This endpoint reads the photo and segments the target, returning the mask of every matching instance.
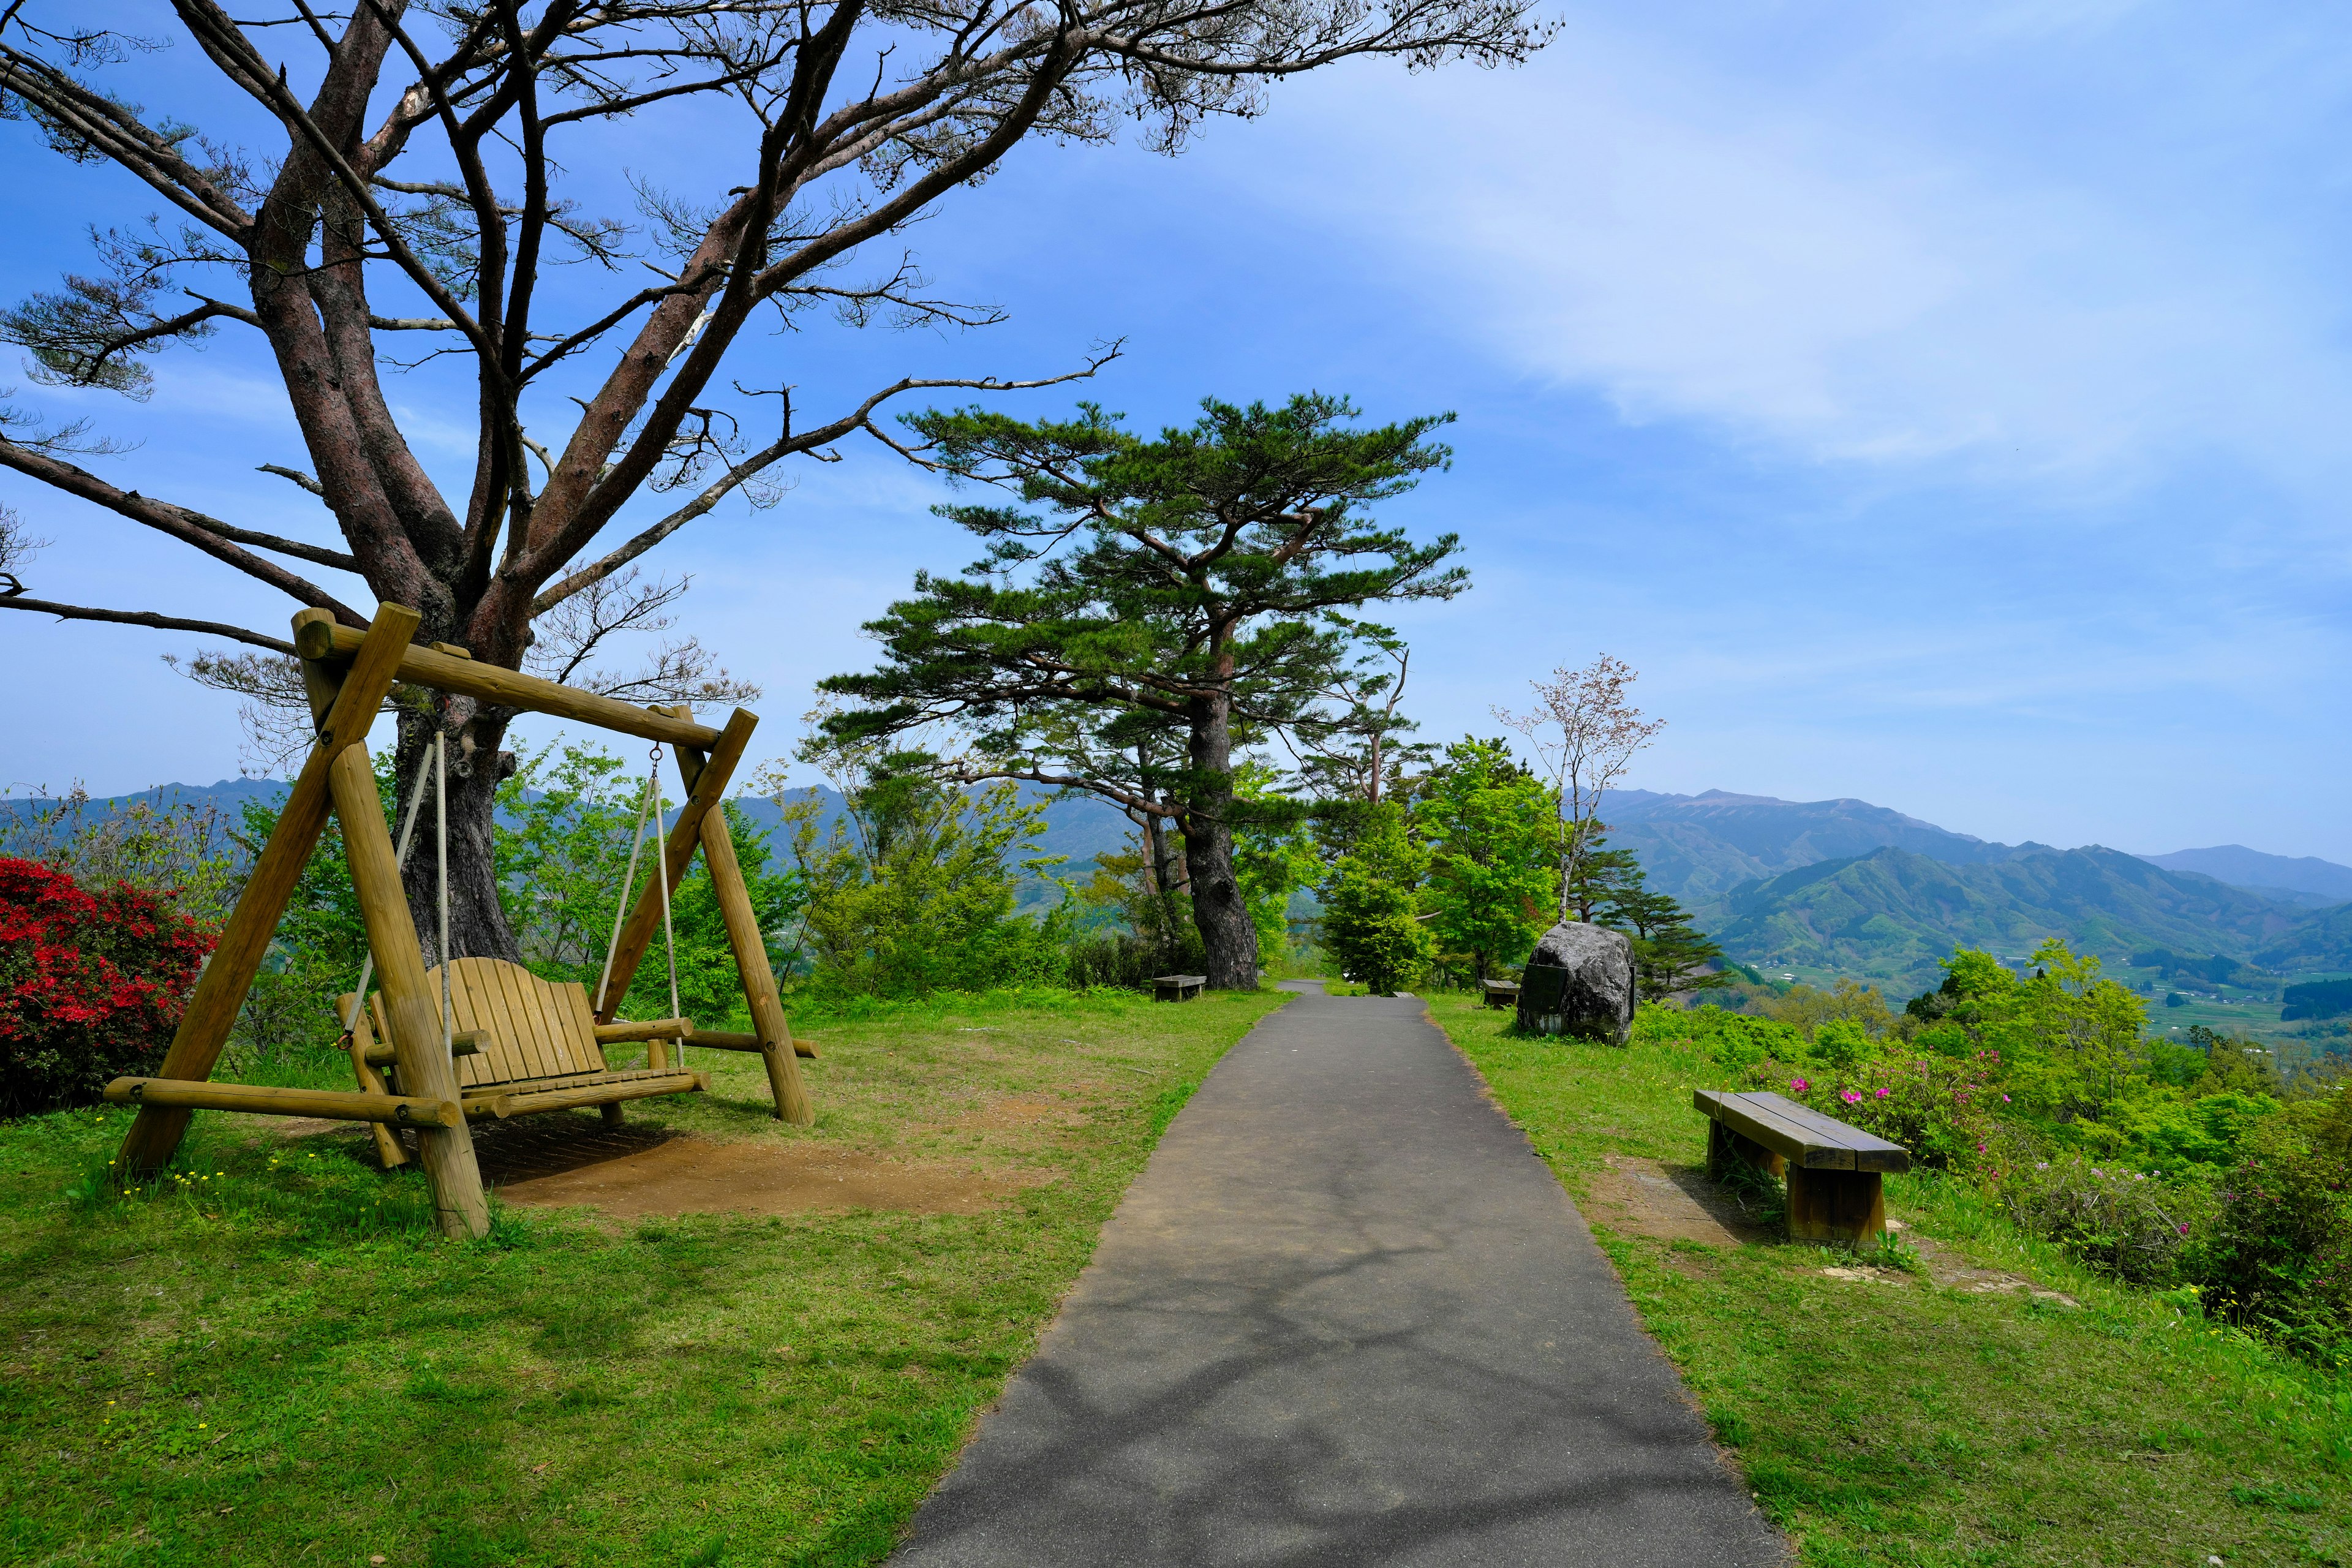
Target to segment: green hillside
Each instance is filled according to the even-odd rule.
[[[1743,887],[1710,909],[1717,938],[1733,958],[1748,963],[1855,974],[1916,989],[1939,978],[1937,963],[1958,943],[2020,959],[2043,938],[2059,937],[2120,967],[2133,952],[2153,948],[2245,958],[2298,942],[2306,927],[2327,921],[2200,876],[2167,871],[2134,856],[2094,847],[2027,855],[1992,864],[1951,865],[1893,847],[1843,860],[1826,861]]]
[[[2316,912],[2300,922],[2290,934],[2262,948],[2253,957],[2263,966],[2288,973],[2307,973],[2352,969],[2352,902]]]

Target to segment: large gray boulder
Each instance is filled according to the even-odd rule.
[[[1564,921],[1551,928],[1538,942],[1525,969],[1518,1000],[1517,1023],[1524,1031],[1570,1036],[1623,1045],[1628,1038],[1636,1000],[1632,942],[1622,932],[1583,922]]]

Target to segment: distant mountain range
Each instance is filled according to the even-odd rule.
[[[1684,900],[1735,958],[1750,964],[1800,966],[1914,984],[1936,978],[1935,963],[1959,942],[2021,959],[2040,939],[2058,935],[2115,964],[2152,948],[2224,956],[2296,972],[2352,967],[2352,910],[2331,907],[2352,897],[2352,869],[2314,858],[2289,858],[2232,846],[2138,857],[2095,846],[2063,851],[2037,842],[2008,846],[1964,835],[1856,799],[1802,803],[1715,791],[1690,796],[1626,790],[1604,801],[1612,844],[1636,852],[1653,885]]]
[[[2200,873],[2230,884],[2285,900],[2322,906],[2352,900],[2352,868],[2312,857],[2291,858],[2263,853],[2235,844],[2140,858],[2167,869]]]
[[[1037,850],[1042,856],[1066,858],[1061,873],[1082,880],[1090,874],[1096,855],[1120,851],[1133,828],[1122,813],[1106,802],[1087,797],[1053,802],[1047,812],[1045,833]],[[273,803],[283,796],[288,784],[275,780],[237,778],[205,785],[172,784],[121,796],[91,800],[88,809],[98,817],[142,803],[163,807],[178,803],[218,808],[233,827],[246,801]],[[755,825],[774,837],[780,853],[782,849],[782,809],[775,800],[746,795],[734,802]],[[841,811],[841,795],[825,785],[814,785],[798,793],[824,801],[819,825],[828,825]],[[37,803],[24,798],[0,799],[0,815],[26,812]],[[1031,784],[1023,784],[1024,797],[1032,801],[1050,796],[1054,792]]]
[[[2019,855],[1998,862],[1957,866],[1895,847],[1821,863],[1738,889],[1719,904],[1713,932],[1729,953],[1753,964],[1803,967],[1916,984],[1937,977],[1937,963],[1959,943],[2020,961],[2042,940],[2056,936],[2116,967],[2152,949],[2248,960],[2294,939],[2309,914],[2301,909],[2197,874],[2170,872],[2137,857],[2092,847]]]
[[[1689,796],[1629,789],[1606,797],[1611,843],[1636,852],[1654,886],[1682,900],[1734,958],[1749,964],[1853,974],[1916,989],[1938,978],[1936,962],[1959,942],[2020,960],[2043,937],[2059,936],[2119,967],[2136,953],[2161,948],[2181,955],[2217,955],[2289,973],[2352,972],[2352,867],[2228,846],[2141,857],[2095,846],[2063,850],[2035,843],[2003,845],[1960,834],[1858,799],[1800,802],[1715,791]],[[1042,852],[1066,857],[1064,873],[1084,879],[1097,855],[1123,848],[1133,830],[1117,808],[1090,798],[1051,802]],[[176,798],[235,810],[244,801],[283,792],[276,781],[236,779],[208,785],[169,785],[91,805],[97,809]],[[758,826],[773,831],[782,815],[772,800],[739,801]],[[828,819],[840,810],[837,794],[814,785]],[[1049,793],[1024,785],[1032,800]]]

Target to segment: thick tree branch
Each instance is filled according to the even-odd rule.
[[[331,610],[347,625],[364,626],[367,620],[317,585],[240,547],[240,542],[271,541],[266,547],[310,559],[330,556],[323,563],[357,571],[354,559],[266,535],[253,535],[194,510],[117,488],[81,468],[15,442],[0,439],[0,465],[173,537],[289,595],[301,604]]]
[[[50,614],[61,619],[87,620],[217,636],[293,658],[297,651],[291,643],[223,623],[168,616],[150,612],[125,611],[65,605],[22,596],[0,596],[0,608]]]

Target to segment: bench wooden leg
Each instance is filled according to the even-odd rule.
[[[603,1125],[609,1127],[621,1127],[626,1123],[623,1104],[619,1102],[608,1102],[599,1107]]]
[[[1735,1161],[1743,1163],[1769,1175],[1777,1176],[1783,1174],[1786,1163],[1782,1156],[1717,1121],[1710,1121],[1707,1170],[1711,1177],[1719,1180],[1730,1173]]]
[[[1811,1169],[1792,1165],[1787,1171],[1787,1219],[1790,1239],[1859,1246],[1875,1243],[1886,1227],[1880,1173]]]

